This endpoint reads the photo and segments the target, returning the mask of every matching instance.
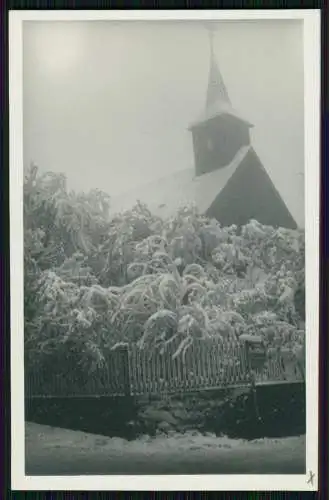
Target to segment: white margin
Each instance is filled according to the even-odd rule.
[[[12,490],[118,490],[170,490],[209,491],[252,490],[297,491],[318,490],[318,402],[319,296],[319,235],[320,141],[320,10],[299,10],[187,11],[46,11],[9,11],[9,46],[10,192],[10,264],[11,298],[11,449]],[[141,20],[146,21],[184,20],[188,21],[217,20],[252,20],[278,19],[300,19],[304,21],[305,147],[305,220],[306,242],[306,320],[307,327],[306,348],[306,395],[307,399],[306,470],[315,473],[313,485],[307,483],[308,475],[185,475],[173,476],[166,475],[152,476],[25,476],[24,375],[23,365],[24,355],[23,331],[24,327],[23,306],[24,293],[23,280],[24,273],[23,250],[23,118],[22,51],[22,24],[24,20],[45,21]]]

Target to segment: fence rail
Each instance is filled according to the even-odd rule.
[[[79,374],[71,362],[68,369],[58,369],[57,363],[50,368],[27,370],[25,378],[25,397],[59,397],[133,395],[174,393],[248,385],[253,380],[257,383],[303,381],[303,374],[292,353],[282,351],[269,356],[263,349],[233,342],[223,342],[216,338],[194,342],[184,356],[172,357],[178,345],[173,345],[164,352],[141,350],[135,345],[118,349],[109,353],[104,367],[88,375]]]

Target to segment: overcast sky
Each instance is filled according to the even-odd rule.
[[[99,21],[91,22],[24,22],[24,160],[26,165],[33,161],[42,169],[65,173],[72,188],[85,190],[96,187],[115,195],[179,170],[192,167],[194,162],[191,136],[186,127],[204,110],[209,66],[209,39],[204,24],[190,21],[176,22]],[[253,123],[252,142],[264,165],[298,223],[303,224],[303,198],[304,142],[303,35],[301,21],[244,21],[216,22],[214,45],[217,61],[234,107]]]

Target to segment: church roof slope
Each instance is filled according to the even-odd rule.
[[[195,204],[200,213],[205,213],[217,195],[221,192],[244,158],[249,150],[251,146],[244,146],[238,152],[230,164],[213,172],[199,176],[195,176],[195,172],[193,168],[180,171],[143,186],[122,196],[117,197],[112,200],[112,210],[117,211],[126,210],[130,208],[138,201],[146,204],[153,213],[165,218],[171,216],[182,206],[191,204]]]

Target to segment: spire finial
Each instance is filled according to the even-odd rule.
[[[214,28],[210,22],[206,27],[206,30],[207,28],[209,38],[210,52],[211,57],[213,57],[214,53],[213,41],[214,39]]]

